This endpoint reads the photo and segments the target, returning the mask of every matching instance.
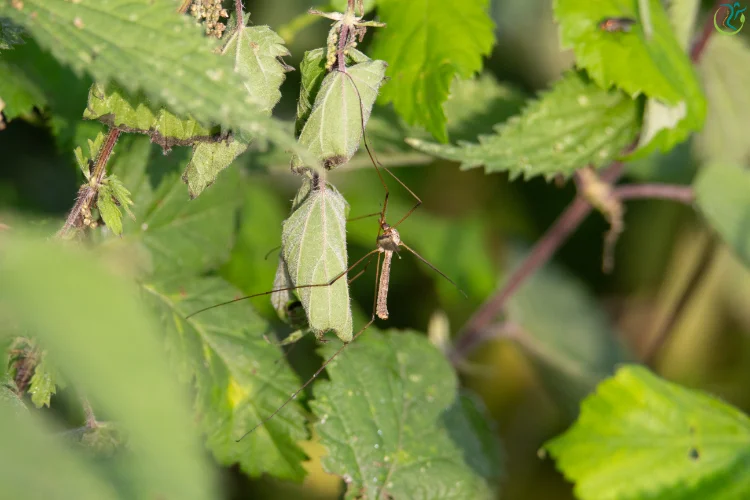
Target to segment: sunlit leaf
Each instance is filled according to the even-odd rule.
[[[595,394],[583,401],[580,418],[573,427],[545,445],[567,478],[575,483],[575,495],[582,500],[622,500],[652,498],[676,500],[707,499],[723,500],[746,498],[750,493],[750,476],[746,473],[750,458],[750,419],[740,411],[706,394],[686,389],[657,377],[643,367],[625,366],[612,378],[602,383]]]
[[[353,335],[352,318],[347,277],[343,274],[347,268],[346,235],[346,219],[348,204],[333,186],[322,181],[316,182],[305,180],[293,203],[292,214],[284,221],[282,229],[282,251],[291,280],[295,286],[318,284],[324,284],[341,275],[340,279],[329,286],[309,287],[296,290],[306,312],[310,329],[319,337],[331,330],[344,342],[350,341]]]
[[[410,124],[422,125],[441,142],[447,141],[445,126],[446,121],[442,106],[448,97],[451,83],[455,76],[466,79],[481,70],[483,58],[489,54],[495,42],[494,25],[487,12],[489,0],[443,0],[438,5],[427,0],[414,0],[407,2],[396,0],[378,0],[378,13],[380,20],[386,23],[387,27],[379,30],[375,36],[372,58],[386,60],[389,65],[388,75],[391,79],[383,89],[382,103],[392,102],[397,112]]]
[[[345,477],[347,485],[346,498],[491,498],[501,469],[499,442],[494,435],[483,411],[478,408],[475,401],[459,393],[456,375],[443,355],[423,337],[412,332],[395,332],[383,335],[369,330],[326,367],[331,380],[316,384],[311,406],[319,420],[315,426],[321,442],[330,452],[322,461],[326,471]],[[338,345],[328,345],[321,349],[326,358],[337,349]]]
[[[522,175],[526,180],[537,175],[552,176],[559,174],[569,176],[576,170],[587,165],[598,167],[610,164],[635,137],[638,129],[638,107],[636,102],[617,90],[605,91],[587,80],[583,75],[571,72],[523,110],[521,114],[497,126],[495,135],[480,135],[478,144],[462,142],[455,146],[430,143],[417,139],[408,139],[408,143],[419,150],[439,157],[461,162],[464,169],[485,165],[485,172],[509,171],[512,179]]]
[[[39,362],[34,368],[34,374],[31,379],[28,391],[31,395],[32,403],[38,408],[45,406],[49,407],[51,398],[56,392],[58,384],[56,370],[51,366],[45,353]]]
[[[6,119],[10,121],[18,117],[32,112],[35,107],[39,109],[44,109],[47,104],[47,100],[43,91],[34,81],[29,78],[16,67],[4,60],[0,58],[0,72],[3,76],[0,80],[0,99],[5,103],[2,112]]]
[[[231,138],[220,142],[200,143],[193,148],[192,157],[181,179],[187,184],[190,197],[194,198],[201,194],[205,189],[215,182],[218,175],[226,168],[241,154],[247,150],[248,144],[239,138]]]

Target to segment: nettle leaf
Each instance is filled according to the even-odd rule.
[[[353,65],[347,68],[347,72],[332,71],[324,79],[315,97],[315,103],[299,135],[299,142],[309,148],[310,152],[320,159],[328,170],[348,162],[360,146],[363,130],[368,120],[379,89],[383,82],[387,64],[383,61],[371,60]],[[292,168],[303,166],[303,159],[295,155],[292,160]]]
[[[23,73],[17,70],[15,66],[0,58],[0,72],[3,76],[0,80],[0,99],[4,104],[2,112],[6,119],[10,121],[20,116],[31,113],[35,107],[41,110],[47,106],[47,99],[43,90],[33,80]]]
[[[487,173],[508,171],[512,179],[522,175],[526,180],[540,174],[549,177],[560,174],[568,176],[581,167],[588,165],[598,167],[608,164],[617,157],[636,135],[638,130],[638,104],[618,90],[604,91],[581,74],[570,72],[537,100],[528,105],[520,114],[497,126],[495,135],[480,135],[478,144],[461,142],[457,145],[441,145],[417,139],[407,139],[408,144],[419,150],[443,158],[461,162],[462,170],[484,165]]]
[[[287,363],[282,350],[264,339],[264,334],[271,333],[269,324],[256,315],[248,304],[237,304],[211,309],[184,320],[186,315],[226,300],[241,293],[221,279],[190,278],[144,284],[145,289],[160,317],[166,334],[166,341],[174,365],[185,382],[194,381],[197,388],[197,410],[208,445],[219,462],[225,465],[238,463],[243,471],[253,478],[268,473],[280,478],[300,480],[306,475],[301,463],[307,457],[297,443],[308,437],[303,410],[298,402],[290,402],[280,413],[240,441],[235,442],[280,407],[302,383]]]
[[[42,357],[40,362],[35,366],[33,375],[31,379],[28,391],[31,396],[32,403],[38,408],[45,406],[49,407],[51,398],[56,392],[58,384],[60,385],[56,371],[49,363],[46,351]]]
[[[489,55],[495,42],[494,25],[487,12],[489,0],[445,0],[435,5],[428,0],[416,0],[408,2],[397,0],[378,0],[378,14],[381,20],[387,24],[387,29],[379,30],[375,37],[373,48],[373,58],[389,61],[388,75],[391,79],[383,91],[382,103],[392,102],[397,112],[410,124],[421,124],[441,142],[447,141],[446,120],[442,107],[448,96],[451,83],[456,75],[465,79],[480,71],[482,67],[482,58]]]
[[[15,24],[9,19],[4,17],[0,17],[0,50],[5,50],[12,49],[14,45],[24,44],[23,36],[21,36],[24,32],[23,28]]]
[[[282,224],[282,255],[287,264],[288,275],[295,286],[327,283],[347,270],[346,234],[346,218],[348,211],[348,204],[341,194],[330,184],[320,181],[313,182],[306,179],[294,200],[291,216]],[[296,290],[306,312],[310,328],[319,339],[326,332],[332,330],[343,342],[350,342],[353,334],[352,317],[347,279],[345,274],[329,286],[309,287]]]
[[[526,352],[537,370],[548,394],[570,418],[574,418],[581,400],[591,392],[600,381],[613,373],[617,364],[624,362],[628,359],[628,355],[618,341],[618,336],[604,312],[584,284],[568,273],[553,264],[542,269],[525,282],[509,300],[506,318],[514,332],[510,337]]]
[[[712,36],[709,41],[698,67],[708,98],[708,114],[705,127],[696,135],[694,145],[699,157],[706,162],[721,162],[733,164],[744,164],[750,156],[750,143],[747,139],[747,132],[750,128],[750,96],[747,91],[750,86],[750,48],[742,38],[730,36]]]
[[[241,76],[248,94],[263,112],[269,115],[281,96],[280,87],[285,78],[285,73],[290,68],[281,62],[280,57],[289,55],[289,51],[283,44],[283,40],[267,26],[250,27],[243,25],[229,36],[222,50],[222,54],[233,59],[235,72]],[[251,135],[241,133],[220,142],[201,143],[194,146],[193,155],[183,176],[183,181],[187,184],[191,198],[197,197],[204,189],[212,184],[221,171],[228,167],[239,155],[246,151],[252,139]]]
[[[314,165],[316,160],[295,142],[281,122],[266,115],[247,93],[240,76],[233,70],[231,58],[221,58],[213,52],[217,43],[202,35],[202,29],[189,17],[177,14],[175,2],[134,2],[130,0],[82,0],[75,2],[64,0],[25,0],[6,10],[10,18],[25,27],[36,40],[62,62],[72,66],[77,73],[89,72],[100,84],[116,80],[131,95],[142,89],[154,105],[167,105],[175,114],[192,116],[205,126],[220,124],[226,128],[256,136],[266,137],[284,147],[288,147]]]
[[[326,48],[318,48],[310,51],[306,51],[300,65],[301,80],[300,91],[297,107],[295,126],[295,136],[299,137],[306,122],[312,112],[316,97],[319,91],[326,74]]]
[[[205,189],[213,184],[220,173],[230,165],[236,158],[247,150],[250,143],[238,138],[230,138],[219,142],[209,143],[201,143],[194,146],[190,161],[182,176],[183,182],[187,184],[190,197],[195,198],[201,194]]]
[[[279,261],[273,284],[273,288],[275,292],[271,294],[271,303],[279,318],[294,328],[307,330],[308,326],[304,308],[292,289],[294,285],[288,271],[287,265],[282,255],[279,255]]]
[[[382,333],[370,330],[327,366],[330,381],[320,381],[314,388],[314,397],[311,406],[319,420],[315,427],[321,443],[330,451],[322,460],[325,470],[343,477],[347,485],[346,498],[493,498],[501,467],[499,441],[484,414],[472,399],[460,394],[455,373],[443,355],[425,337],[412,332]],[[323,357],[329,357],[339,346],[329,344],[320,349]]]
[[[213,269],[224,262],[232,246],[236,210],[241,200],[240,191],[239,172],[230,170],[214,187],[198,199],[188,202],[180,175],[187,162],[187,150],[176,151],[165,157],[157,146],[150,145],[145,137],[134,136],[121,139],[117,146],[118,154],[111,162],[111,171],[124,185],[129,187],[135,204],[133,210],[134,218],[123,219],[123,237],[106,239],[103,250],[122,251],[132,259],[148,274],[163,276],[200,273]]]
[[[717,163],[706,165],[696,179],[694,185],[697,204],[710,226],[714,228],[725,241],[744,262],[746,266],[750,266],[750,232],[747,225],[750,220],[750,172],[745,168],[729,164]]]
[[[619,369],[616,375],[599,386],[596,393],[583,401],[580,418],[573,427],[545,445],[566,477],[575,483],[575,495],[583,500],[621,500],[654,498],[674,500],[704,498],[717,500],[747,498],[750,493],[750,477],[747,473],[747,465],[750,461],[750,419],[740,411],[704,393],[687,389],[659,378],[643,367],[626,366]]]
[[[90,89],[88,103],[83,115],[84,119],[97,120],[111,127],[115,127],[127,132],[143,133],[149,136],[153,142],[168,150],[177,145],[190,145],[197,141],[206,141],[217,140],[220,131],[216,127],[213,131],[203,126],[192,118],[181,118],[162,107],[154,107],[141,91],[131,96],[116,83],[110,83],[106,85],[94,84]]]
[[[590,2],[586,0],[555,0],[555,16],[559,23],[562,47],[574,49],[578,66],[586,70],[594,82],[606,90],[614,84],[633,97],[644,94],[649,98],[659,101],[653,112],[657,115],[651,120],[648,134],[640,140],[639,149],[644,148],[643,157],[657,148],[667,150],[683,140],[692,132],[701,129],[705,118],[706,103],[693,67],[676,37],[660,0],[639,0]],[[599,26],[603,20],[615,17],[623,17],[637,20],[628,31],[606,31]],[[645,10],[639,10],[639,4],[644,4]]]

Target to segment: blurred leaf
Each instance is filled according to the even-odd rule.
[[[750,156],[750,143],[747,139],[747,132],[750,128],[750,95],[747,90],[750,86],[750,49],[745,41],[739,37],[725,36],[712,36],[709,40],[703,56],[698,67],[709,102],[708,113],[705,127],[697,134],[694,144],[699,157],[707,163],[718,162],[733,164],[745,164]]]
[[[56,393],[57,385],[58,384],[56,370],[49,366],[48,356],[45,352],[42,357],[40,362],[34,367],[34,373],[30,381],[30,385],[28,391],[31,395],[32,403],[38,408],[45,406],[49,407],[51,397]]]
[[[427,153],[462,163],[462,170],[484,165],[486,172],[508,171],[512,179],[522,175],[526,180],[540,174],[549,177],[559,174],[567,176],[585,165],[601,166],[611,163],[636,136],[638,124],[637,103],[618,91],[604,91],[579,74],[571,72],[523,110],[521,114],[495,127],[496,135],[480,135],[478,144],[461,142],[456,146],[431,143],[416,139],[406,140],[410,145]]]
[[[231,249],[236,209],[240,202],[240,189],[239,172],[231,170],[200,198],[190,201],[184,190],[180,175],[186,161],[186,151],[176,151],[165,157],[156,146],[151,146],[145,137],[126,137],[120,141],[116,148],[117,154],[111,162],[111,173],[117,176],[125,186],[130,188],[134,205],[135,220],[124,219],[122,238],[110,238],[104,247],[111,250],[127,248],[127,254],[138,259],[148,273],[164,277],[175,274],[194,274],[213,269],[223,262]]]
[[[78,444],[82,446],[85,450],[91,453],[97,458],[108,458],[114,456],[123,446],[125,440],[120,431],[115,424],[107,422],[97,422],[97,426],[93,428],[83,427],[76,435]]]
[[[348,498],[492,498],[501,466],[499,443],[485,416],[472,399],[459,395],[456,375],[443,355],[423,337],[412,332],[381,334],[373,330],[354,342],[326,368],[331,380],[319,382],[314,389],[315,398],[310,404],[319,420],[315,427],[321,443],[328,448],[330,454],[322,459],[326,471],[345,477]],[[320,350],[327,358],[340,347],[331,343]]]
[[[675,37],[683,51],[687,52],[690,48],[695,26],[696,17],[700,9],[700,0],[672,0],[667,5],[667,12],[670,23],[674,31]]]
[[[280,57],[289,55],[287,48],[283,45],[284,41],[267,26],[258,26],[248,27],[243,24],[231,34],[226,41],[221,53],[234,59],[234,71],[241,76],[248,94],[259,107],[269,115],[281,96],[280,87],[289,68],[280,61]],[[192,157],[182,178],[188,185],[190,196],[194,198],[215,181],[216,177],[247,149],[253,136],[246,134],[240,134],[221,142],[200,143],[194,146]]]
[[[161,319],[173,364],[184,381],[194,381],[197,388],[197,413],[209,447],[218,461],[225,466],[238,463],[243,471],[253,478],[267,473],[280,478],[301,480],[305,473],[301,464],[306,456],[296,442],[307,438],[304,415],[298,402],[290,402],[280,413],[240,441],[235,442],[280,407],[302,383],[288,365],[280,348],[263,339],[265,334],[270,334],[269,325],[255,314],[249,305],[240,303],[211,309],[186,319],[188,314],[230,299],[239,292],[220,279],[179,278],[165,282],[155,282],[144,285]]]
[[[209,498],[214,485],[200,446],[194,435],[189,406],[173,373],[164,363],[156,323],[140,301],[134,286],[107,273],[94,257],[70,246],[64,248],[44,239],[23,238],[22,227],[17,227],[12,238],[3,237],[0,263],[3,285],[0,289],[0,307],[26,328],[33,330],[65,378],[88,398],[95,410],[116,420],[127,433],[130,452],[117,467],[118,484],[127,484],[134,497],[147,498],[162,495],[172,498]],[[24,437],[21,446],[8,446],[9,438],[4,436],[2,450],[11,450],[15,458],[3,463],[26,464],[15,473],[28,479],[24,488],[31,488],[31,484],[54,485],[55,493],[37,498],[58,497],[69,482],[80,477],[80,471],[63,464],[76,463],[64,457],[51,442],[44,444],[44,455],[33,461],[40,437],[25,436],[20,427],[13,425],[13,432]],[[31,480],[29,474],[36,478],[62,471],[68,472],[59,482]],[[109,489],[100,489],[91,498],[112,496]],[[80,499],[91,485],[77,484],[83,489],[72,496]],[[2,466],[0,475],[16,469]],[[39,314],[39,304],[45,304],[45,314]],[[18,453],[30,453],[22,461]],[[1,484],[8,484],[8,477]]]
[[[28,409],[21,398],[19,396],[10,386],[13,381],[9,379],[6,381],[4,379],[0,385],[0,411],[6,408],[18,415],[25,415],[28,413]]]
[[[84,138],[95,136],[96,132],[90,133],[100,125],[81,121],[81,113],[85,105],[91,81],[87,78],[78,77],[69,69],[60,65],[49,53],[42,51],[33,38],[28,38],[24,45],[16,46],[13,50],[3,52],[0,62],[0,72],[3,76],[0,80],[0,97],[10,106],[11,102],[18,103],[19,96],[12,99],[5,95],[9,86],[17,89],[19,84],[23,86],[24,94],[32,97],[32,103],[19,104],[21,113],[31,111],[31,104],[38,107],[48,121],[59,147],[68,150],[79,144],[74,142],[79,133],[79,129],[86,130],[80,134]]]
[[[47,101],[43,90],[31,79],[25,74],[13,65],[0,58],[0,73],[3,77],[0,81],[0,98],[4,101],[5,105],[2,111],[8,122],[18,117],[32,112],[35,107],[42,110],[47,106]]]
[[[733,250],[736,255],[744,262],[746,266],[750,266],[750,195],[750,173],[746,168],[725,164],[712,164],[704,167],[695,181],[694,185],[697,204],[707,221]]]
[[[583,401],[580,418],[573,427],[545,445],[567,478],[576,483],[575,495],[583,500],[634,499],[651,498],[683,500],[702,498],[716,500],[746,498],[750,493],[750,477],[747,473],[747,465],[750,461],[750,419],[740,411],[706,394],[686,389],[661,379],[642,367],[632,365],[620,368],[615,376],[599,385],[596,394]]]
[[[190,17],[178,15],[175,2],[152,2],[134,3],[129,0],[82,0],[72,3],[65,0],[26,0],[17,8],[8,9],[8,16],[25,27],[36,40],[62,62],[71,65],[78,74],[86,71],[102,84],[115,80],[132,94],[142,89],[154,105],[166,105],[177,114],[190,115],[203,124],[220,124],[227,128],[269,138],[315,164],[315,160],[296,143],[280,122],[267,116],[247,93],[240,76],[233,71],[232,62],[229,58],[221,58],[211,52],[217,45],[201,34],[201,29]]]
[[[112,485],[99,473],[79,456],[65,446],[63,441],[51,434],[35,421],[15,415],[10,407],[3,403],[0,394],[0,440],[4,444],[0,448],[0,482],[3,486],[3,495],[8,498],[26,498],[30,499],[55,498],[73,498],[81,500],[114,500],[122,498],[116,492]]]
[[[289,275],[295,286],[324,284],[337,277],[342,276],[329,286],[309,287],[296,290],[306,312],[310,328],[319,339],[326,332],[331,330],[345,343],[352,339],[352,317],[347,276],[346,219],[348,211],[348,203],[333,186],[323,181],[310,181],[306,179],[294,200],[291,215],[282,224],[282,254],[287,264]]]
[[[481,70],[483,57],[488,56],[495,42],[494,25],[487,12],[489,0],[445,0],[437,4],[432,4],[427,0],[404,2],[397,0],[378,0],[378,16],[387,26],[376,34],[372,52],[373,58],[388,61],[390,82],[384,87],[381,100],[383,104],[392,102],[397,112],[411,125],[418,124],[423,126],[441,142],[447,141],[446,120],[442,107],[448,96],[451,83],[455,76],[466,79]]]
[[[618,336],[600,306],[581,282],[553,264],[543,268],[527,280],[509,300],[507,308],[507,320],[515,331],[511,336],[527,353],[535,366],[548,393],[569,418],[573,418],[577,412],[580,401],[593,390],[597,383],[614,372],[615,366],[627,360],[627,355],[618,341]]]
[[[16,25],[6,17],[0,17],[0,50],[5,50],[12,49],[13,45],[17,45],[25,43],[21,35],[24,34],[24,30],[20,26]]]
[[[379,89],[383,82],[386,65],[385,61],[371,60],[348,67],[346,73],[334,70],[326,75],[315,97],[315,103],[299,135],[299,142],[309,148],[312,154],[321,160],[327,169],[332,169],[349,161],[359,147],[362,139],[362,131],[368,120]],[[304,162],[296,155],[292,160],[292,168],[300,167]]]
[[[111,82],[107,85],[97,84],[92,85],[89,92],[88,103],[83,115],[83,119],[98,120],[111,127],[116,127],[124,131],[145,134],[149,136],[152,142],[158,144],[167,150],[177,145],[190,145],[197,141],[208,141],[215,140],[213,136],[218,135],[218,130],[213,132],[190,117],[184,118],[179,117],[162,107],[152,107],[149,101],[142,92],[130,95],[117,84]]]

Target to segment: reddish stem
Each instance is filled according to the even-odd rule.
[[[613,194],[618,200],[641,199],[663,199],[677,201],[685,204],[689,204],[693,203],[695,196],[692,187],[688,186],[661,184],[634,184],[620,186],[614,189]]]

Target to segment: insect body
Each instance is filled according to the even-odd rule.
[[[636,20],[628,17],[612,17],[610,18],[606,18],[600,21],[598,25],[600,30],[608,32],[630,32],[633,26],[636,22]]]

